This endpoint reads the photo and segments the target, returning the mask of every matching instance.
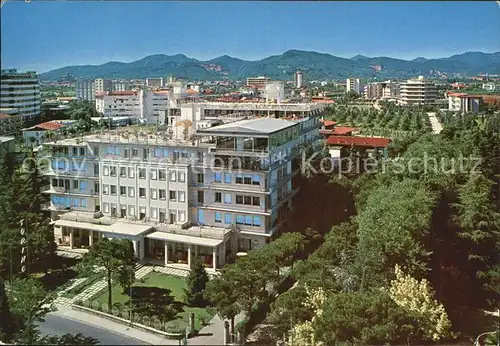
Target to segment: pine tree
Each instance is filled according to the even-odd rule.
[[[185,294],[186,302],[188,306],[192,306],[203,307],[207,305],[207,302],[204,297],[204,292],[206,284],[209,280],[208,275],[205,270],[202,263],[199,258],[195,258],[192,262],[191,267],[191,271],[187,279],[187,287],[185,290]]]
[[[12,318],[6,293],[3,279],[0,276],[0,341],[9,342],[12,336],[12,328],[11,324]]]

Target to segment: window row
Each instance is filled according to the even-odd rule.
[[[71,180],[73,181],[66,179],[54,179],[56,178],[52,179],[52,186],[55,187],[61,187],[67,189],[78,189],[84,191],[88,189],[89,184],[87,181]]]
[[[123,167],[119,167],[119,176],[125,178],[134,178],[136,174],[137,169],[139,179],[146,179],[147,173],[147,169],[145,168]],[[186,182],[186,173],[182,171],[168,171],[169,180],[172,182]],[[166,180],[167,174],[166,169],[149,169],[150,175],[150,179],[155,180]],[[117,166],[103,166],[103,176],[112,176],[116,177],[118,173]]]
[[[214,212],[214,223],[219,223],[223,224],[230,225],[234,223],[242,225],[256,226],[258,227],[262,225],[262,217],[255,215],[243,215],[230,213]],[[198,209],[198,223],[205,224],[205,211],[202,209]]]
[[[52,196],[51,199],[52,204],[60,207],[64,207],[68,208],[73,207],[77,207],[86,208],[87,206],[87,200],[85,199],[57,196]]]
[[[168,193],[169,193],[168,197],[170,201],[186,202],[186,191],[169,190]],[[150,191],[150,198],[154,200],[158,199],[162,200],[166,200],[167,196],[167,189],[155,189],[151,188]],[[119,186],[119,190],[120,196],[125,197],[135,197],[137,188],[124,186]],[[117,185],[113,185],[103,184],[102,191],[103,195],[118,195]],[[139,187],[138,190],[138,198],[146,198],[146,188]]]
[[[163,223],[170,222],[168,223],[186,222],[186,211],[182,210],[168,210],[168,214],[166,208],[159,208],[153,207],[149,208],[149,213],[147,212],[148,208],[144,206],[139,206],[138,208],[134,205],[119,205],[119,209],[117,203],[103,203],[103,214],[109,214],[112,216],[121,218],[130,217],[137,217],[141,220],[148,218]],[[137,214],[135,213],[137,208]]]
[[[248,175],[236,174],[235,183],[238,184],[256,185],[260,185],[260,177],[259,175],[255,175],[249,174]],[[224,173],[224,183],[228,184],[232,184],[233,182],[231,173]],[[215,172],[214,175],[214,182],[221,183],[222,183],[223,174],[220,172]],[[200,173],[198,176],[198,183],[203,183],[203,179],[203,175],[201,175],[201,179],[202,181],[200,181]]]

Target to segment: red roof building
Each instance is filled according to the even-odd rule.
[[[330,136],[327,140],[326,144],[334,146],[352,146],[364,148],[384,148],[388,146],[391,141],[389,138],[368,137],[346,136]]]
[[[338,126],[333,129],[332,135],[337,135],[339,136],[352,135],[353,130],[354,131],[358,129],[355,128]]]
[[[38,130],[53,131],[58,130],[64,127],[64,125],[59,123],[51,122],[44,122],[46,123],[41,123],[33,126],[30,130]]]

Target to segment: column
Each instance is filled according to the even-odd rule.
[[[193,245],[189,244],[188,249],[188,266],[191,267],[191,250],[192,246]]]
[[[217,247],[213,247],[213,269],[215,270],[217,266]]]
[[[89,247],[92,247],[93,245],[93,230],[89,230]]]
[[[169,265],[168,264],[168,243],[167,241],[163,242],[165,243],[164,258],[165,262],[165,266]]]
[[[139,256],[138,251],[137,240],[133,240],[134,255],[135,254],[138,258]]]
[[[70,236],[69,234],[70,240],[70,249],[73,249],[74,243],[73,234],[73,230],[71,227],[70,232]]]

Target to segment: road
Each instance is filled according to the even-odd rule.
[[[130,345],[145,344],[144,342],[133,338],[104,329],[98,327],[91,324],[87,324],[77,320],[51,313],[45,316],[45,322],[40,325],[40,330],[43,335],[62,335],[68,333],[74,334],[81,333],[85,336],[94,338],[100,341],[101,344],[114,345]]]

